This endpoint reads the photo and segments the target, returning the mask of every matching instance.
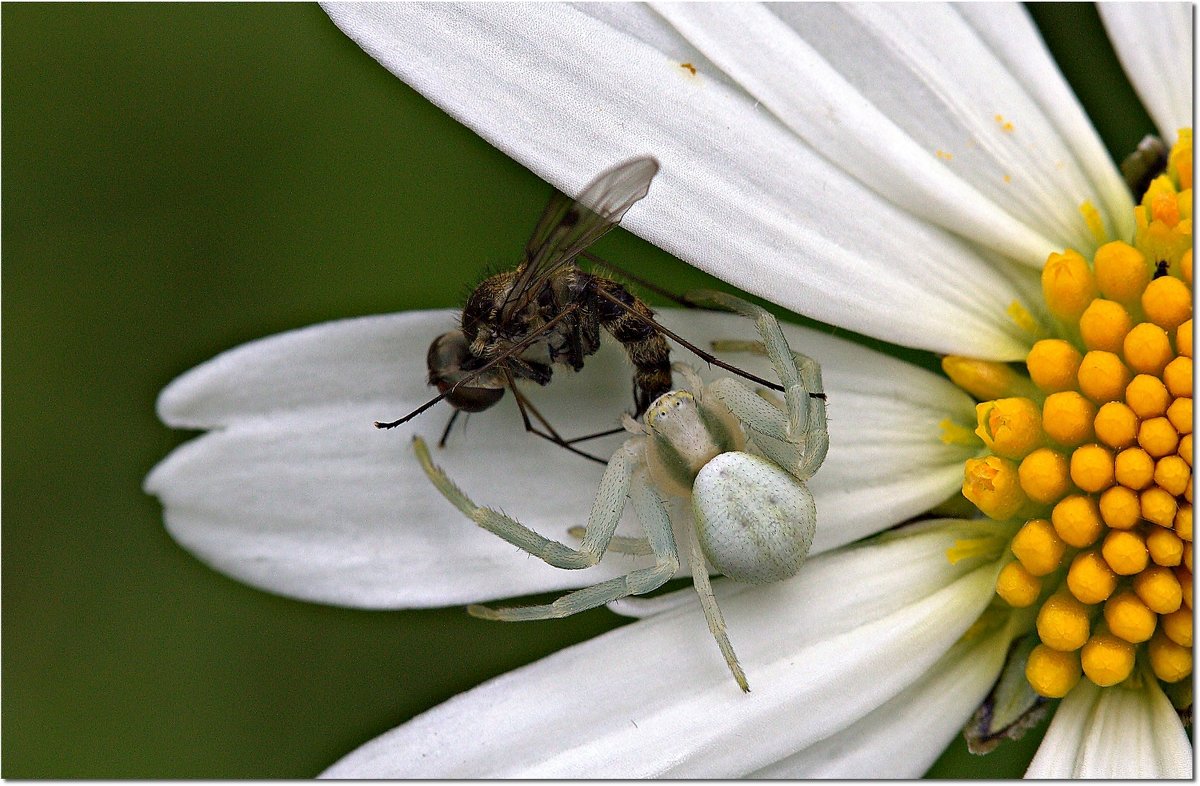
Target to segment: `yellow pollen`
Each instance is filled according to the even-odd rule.
[[[935,151],[935,155],[940,159],[947,161],[952,160],[953,154],[943,150],[939,149]]]
[[[941,431],[939,439],[943,444],[973,447],[978,446],[978,441],[973,432],[965,426],[949,419],[945,419],[938,424]]]
[[[1118,684],[1129,676],[1135,663],[1135,647],[1128,642],[1109,633],[1100,633],[1092,636],[1081,650],[1081,660],[1083,673],[1096,685],[1106,687]]]
[[[1031,576],[1044,576],[1056,570],[1060,565],[1067,545],[1061,540],[1050,522],[1045,519],[1032,519],[1027,521],[1012,539],[1010,549]]]
[[[1101,406],[1094,420],[1094,431],[1097,438],[1106,445],[1118,449],[1133,445],[1136,441],[1138,422],[1138,417],[1127,404],[1119,402],[1108,402]]]
[[[1085,346],[1090,350],[1101,350],[1114,353],[1121,351],[1127,335],[1133,327],[1133,320],[1123,306],[1113,300],[1095,299],[1088,306],[1080,317],[1079,322],[1080,333]]]
[[[1102,243],[1108,238],[1100,213],[1091,201],[1086,200],[1079,206],[1079,210],[1084,219],[1093,237],[1097,243]]]
[[[1042,334],[1042,328],[1036,319],[1028,310],[1024,305],[1017,301],[1013,301],[1006,309],[1006,313],[1014,323],[1023,331],[1032,336],[1036,336]]]
[[[998,572],[994,591],[1007,607],[1034,610],[1039,641],[1025,667],[1029,684],[1043,697],[1062,697],[1084,676],[1102,688],[1153,676],[1166,683],[1187,679],[1193,671],[1193,367],[1192,134],[1185,128],[1170,155],[1168,173],[1153,180],[1134,211],[1135,236],[1105,243],[1103,218],[1091,202],[1079,206],[1099,244],[1091,260],[1071,249],[1049,255],[1041,273],[1042,294],[1052,322],[1038,323],[1040,309],[1013,302],[1007,315],[1035,340],[1025,360],[1026,376],[1008,364],[950,356],[941,361],[948,377],[978,400],[974,435],[958,425],[958,439],[987,451],[964,463],[963,495],[985,515],[998,520],[1024,522],[1007,544],[1014,558]],[[956,543],[947,555],[953,560],[982,556],[994,547],[991,538]]]
[[[1026,668],[1026,678],[1037,693],[1048,698],[1062,698],[1078,683],[1081,676],[1080,656],[1073,652],[1063,652],[1052,649],[1043,644],[1038,644],[1031,652],[1028,658]]]
[[[1020,375],[1006,364],[992,361],[984,361],[950,355],[943,358],[941,363],[943,370],[955,384],[979,400],[984,400],[1033,395],[1037,391],[1027,378]]]
[[[983,441],[986,447],[995,454],[1014,459],[1022,458],[1042,442],[1042,425],[1040,408],[1028,398],[1005,398],[978,404],[976,408],[978,426],[975,432]]]
[[[1042,277],[1043,296],[1048,307],[1053,314],[1064,321],[1075,322],[1097,294],[1096,281],[1086,260],[1075,250],[1068,250],[1061,254],[1051,254],[1043,270]]]
[[[1064,391],[1049,395],[1043,404],[1042,419],[1043,428],[1049,437],[1062,445],[1071,446],[1080,444],[1091,439],[1093,435],[1093,425],[1096,412],[1096,405],[1075,391]]]

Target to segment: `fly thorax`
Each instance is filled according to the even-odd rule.
[[[702,468],[720,453],[743,449],[744,441],[740,426],[729,410],[718,402],[710,403],[698,400],[687,391],[671,391],[657,398],[646,411],[644,421],[648,432],[647,461],[652,479],[662,488],[682,497],[690,495],[695,478]]]

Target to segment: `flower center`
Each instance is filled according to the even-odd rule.
[[[1050,255],[1042,274],[1043,295],[1061,336],[1036,342],[1026,359],[1028,379],[1003,365],[950,357],[942,364],[953,380],[978,398],[976,432],[988,453],[965,463],[963,494],[988,517],[1020,524],[1008,547],[1015,558],[999,572],[995,591],[1010,607],[1036,609],[1036,628],[1040,643],[1029,656],[1025,676],[1043,697],[1062,697],[1085,675],[1098,686],[1112,686],[1129,678],[1140,658],[1163,683],[1179,682],[1192,672],[1192,422],[1192,177],[1191,130],[1185,130],[1171,155],[1168,173],[1154,180],[1135,212],[1137,229],[1133,243],[1111,242],[1099,247],[1090,261],[1072,250]]]

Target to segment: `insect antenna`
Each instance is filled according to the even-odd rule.
[[[645,316],[606,292],[596,289],[597,294],[626,311],[630,315],[672,339],[692,352],[706,362],[728,370],[742,377],[777,391],[784,392],[784,387],[764,379],[723,361],[712,354],[703,350],[665,327],[653,319]]]
[[[374,422],[375,427],[379,429],[391,429],[408,421],[425,411],[464,385],[503,361],[523,351],[536,341],[540,336],[578,309],[578,304],[570,304],[552,319],[493,359],[461,379],[451,387],[398,420],[390,422]]]

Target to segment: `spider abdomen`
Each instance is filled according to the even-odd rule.
[[[762,457],[742,452],[726,452],[715,457],[702,468],[695,480],[692,496],[692,508],[697,533],[704,555],[720,573],[736,580],[756,584],[772,583],[796,574],[808,553],[815,530],[815,502],[806,487],[797,483],[778,465]]]

